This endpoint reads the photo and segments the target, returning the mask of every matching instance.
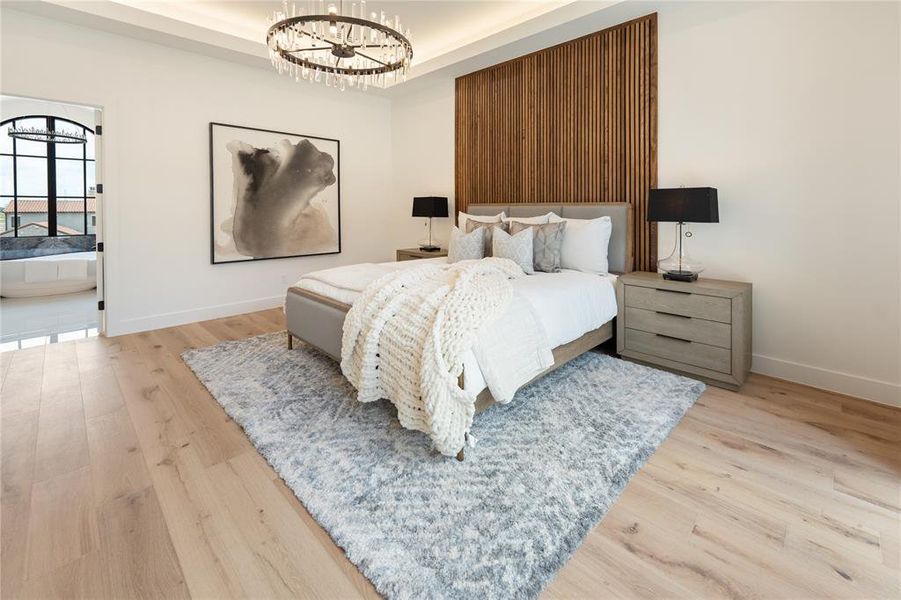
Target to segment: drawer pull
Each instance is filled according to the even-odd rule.
[[[658,314],[675,317],[686,319],[692,319],[692,317],[686,315],[682,315],[669,312],[661,311],[654,311]]]
[[[693,293],[684,291],[667,289],[659,288],[655,288],[656,291],[686,295],[690,295]]]
[[[691,340],[687,340],[682,338],[666,335],[664,334],[656,333],[655,336],[660,337],[676,341],[687,343],[689,344],[692,343]]]

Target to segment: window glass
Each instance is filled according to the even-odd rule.
[[[86,135],[87,141],[85,145],[85,154],[86,158],[91,159],[95,159],[95,138],[94,134],[89,131],[85,131]]]
[[[48,218],[47,209],[48,203],[47,198],[43,198],[25,199],[19,198],[18,202],[19,214],[19,221],[18,234],[20,237],[27,236],[48,236]]]
[[[13,157],[9,156],[0,156],[0,195],[12,195],[14,192],[13,163]]]
[[[12,124],[13,123],[6,123],[0,127],[0,153],[6,153],[11,154],[13,150],[12,138],[9,137],[8,132]]]
[[[86,161],[86,175],[87,179],[86,183],[88,196],[94,196],[96,193],[96,186],[95,161]]]
[[[56,157],[77,158],[79,159],[84,158],[85,148],[86,144],[77,143],[65,144],[61,143],[55,145]],[[60,120],[56,120],[55,130],[57,131],[75,134],[81,134],[85,131],[82,127]]]
[[[47,156],[47,144],[44,142],[39,142],[16,139],[15,152],[20,155]],[[15,123],[17,128],[28,128],[47,129],[47,118],[41,117],[39,118],[17,119]]]
[[[85,233],[85,202],[83,199],[79,200],[68,199],[66,200],[57,200],[57,236],[76,235]]]
[[[17,193],[20,197],[24,195],[29,196],[46,196],[48,192],[47,187],[47,168],[48,164],[46,159],[17,156],[16,160],[17,178]]]
[[[0,197],[0,223],[0,233],[5,232],[13,227],[14,210],[13,197]],[[8,236],[12,234],[7,234]]]
[[[76,160],[56,159],[56,193],[57,197],[70,196],[84,196],[85,190],[85,186],[84,161]]]

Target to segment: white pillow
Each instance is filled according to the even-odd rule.
[[[458,226],[462,231],[466,232],[466,224],[467,220],[471,220],[483,223],[501,223],[506,217],[505,211],[493,216],[473,215],[462,212],[458,213]]]
[[[566,221],[567,225],[565,229],[561,253],[561,268],[603,274],[608,272],[608,248],[612,230],[612,223],[609,215],[593,219],[562,219],[558,217],[551,222]]]
[[[513,221],[529,225],[542,225],[551,222],[551,218],[556,216],[552,211],[544,215],[532,217],[504,217],[503,221],[507,223],[513,222]]]
[[[484,241],[486,228],[479,228],[469,233],[465,233],[460,229],[455,226],[452,230],[448,247],[448,262],[452,263],[464,260],[477,260],[484,258]]]
[[[494,228],[492,244],[492,255],[496,258],[507,258],[519,265],[526,274],[534,274],[533,251],[534,236],[532,228],[527,228],[512,236],[502,229]]]

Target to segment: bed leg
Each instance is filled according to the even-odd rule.
[[[464,450],[462,449],[457,453],[456,457],[458,461],[464,461]]]
[[[287,332],[287,346],[289,350],[293,350],[293,335],[289,332]]]

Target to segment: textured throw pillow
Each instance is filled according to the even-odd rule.
[[[525,229],[530,228],[534,230],[533,245],[533,259],[535,271],[555,273],[560,271],[562,264],[562,248],[567,222],[550,223],[539,225],[531,225],[512,221],[510,225],[510,233],[514,235]]]
[[[521,267],[526,274],[534,274],[533,259],[533,234],[531,228],[527,228],[512,236],[502,229],[498,228],[494,231],[493,242],[493,256],[497,258],[506,258],[512,260]]]
[[[465,233],[455,226],[452,230],[448,250],[448,262],[452,263],[464,260],[477,260],[484,257],[484,244],[485,230],[480,228],[470,233]]]
[[[473,220],[467,220],[465,230],[467,234],[478,229],[481,229],[485,231],[484,240],[484,256],[488,257],[492,256],[492,250],[493,246],[492,242],[493,238],[493,233],[495,229],[500,229],[507,232],[507,224],[502,222],[485,223]]]
[[[483,223],[501,223],[506,217],[506,212],[501,212],[496,215],[491,216],[477,215],[472,215],[461,211],[458,215],[458,225],[461,230],[466,231],[467,224],[470,220]]]
[[[567,223],[562,246],[561,257],[561,264],[562,268],[602,274],[608,272],[608,248],[612,230],[612,223],[608,215],[594,219],[561,219]]]
[[[533,224],[544,224],[551,222],[551,218],[557,216],[552,212],[546,213],[548,214],[532,217],[504,217],[503,221],[509,224],[515,222],[532,225]]]

